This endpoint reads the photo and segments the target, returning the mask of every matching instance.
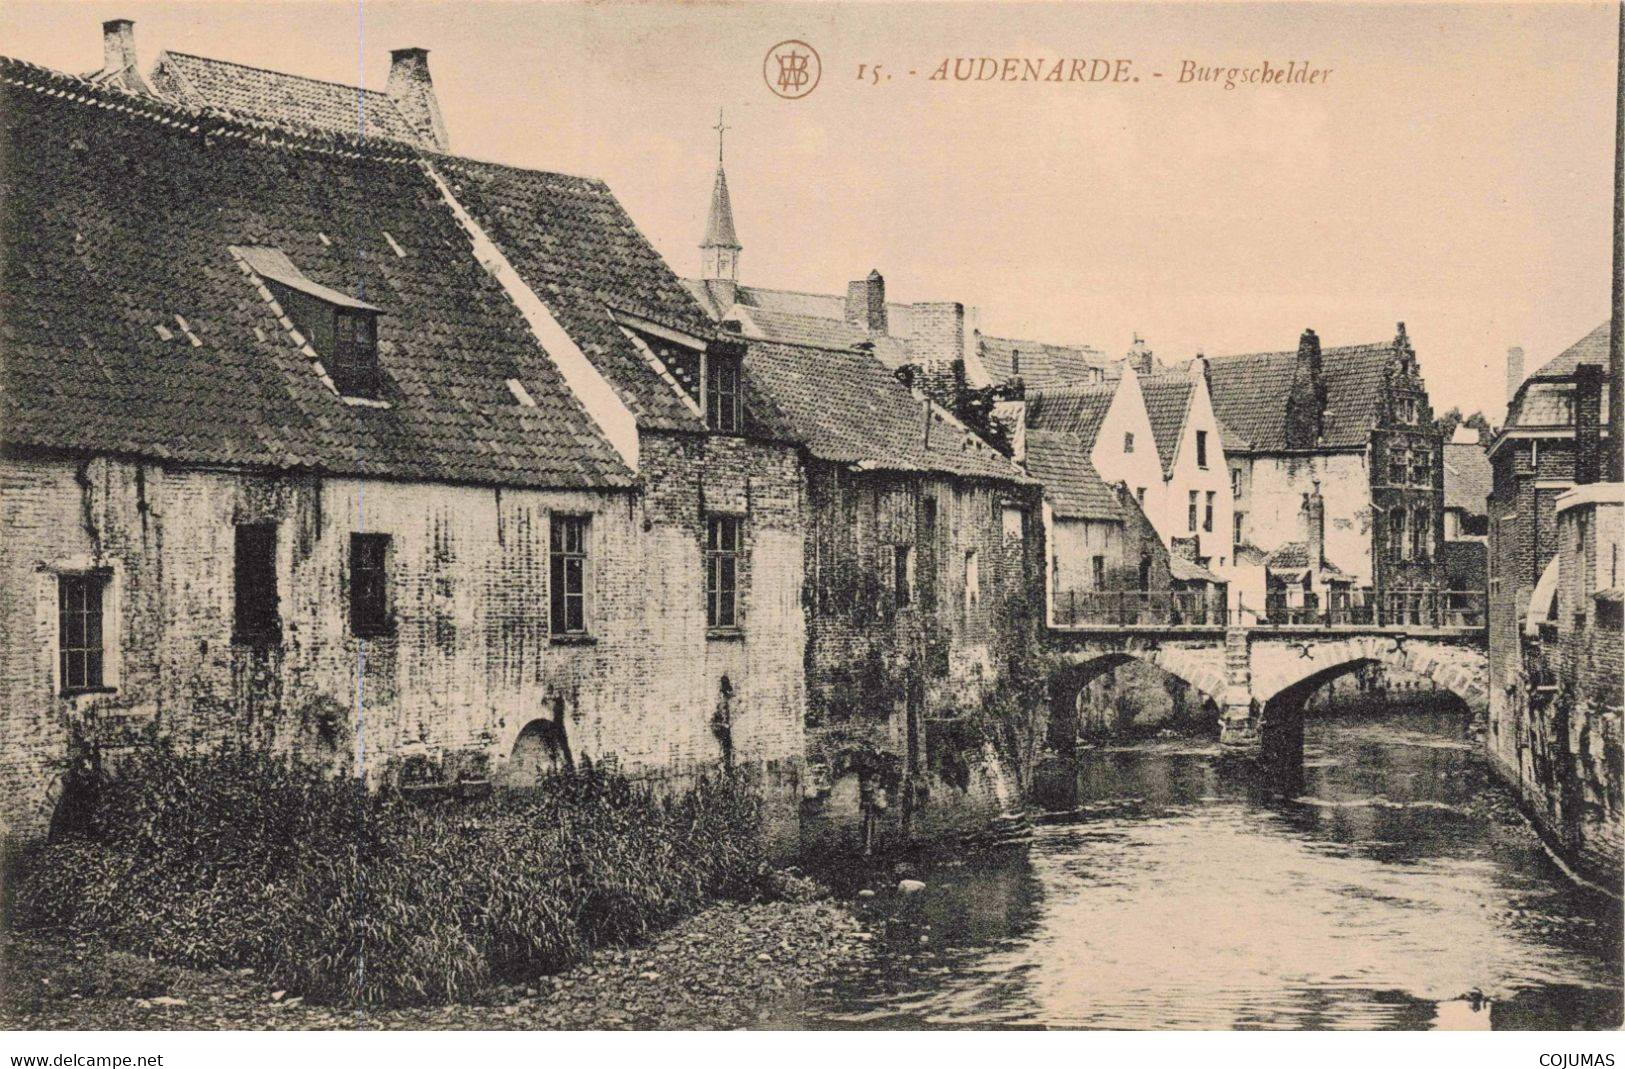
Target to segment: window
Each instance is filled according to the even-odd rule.
[[[1233,545],[1241,545],[1244,541],[1244,533],[1245,513],[1238,511],[1233,514]]]
[[[1233,498],[1239,500],[1242,494],[1242,475],[1240,467],[1232,468],[1230,472],[1231,482],[1231,489]]]
[[[550,519],[550,616],[551,630],[554,635],[584,635],[587,631],[586,604],[587,531],[588,516],[555,514]]]
[[[1393,446],[1390,456],[1390,482],[1397,485],[1404,484],[1408,476],[1410,464],[1408,448],[1402,444],[1397,443]]]
[[[1390,555],[1395,559],[1406,559],[1406,512],[1402,509],[1394,509],[1390,515]]]
[[[1106,586],[1105,575],[1105,557],[1101,555],[1094,555],[1091,560],[1093,585],[1093,590],[1104,590]]]
[[[737,359],[731,356],[709,355],[707,361],[706,401],[707,423],[711,429],[723,432],[738,432],[741,423],[739,399],[740,371]]]
[[[893,550],[893,587],[895,606],[900,609],[909,606],[912,600],[912,547],[907,545],[894,545]]]
[[[234,610],[234,640],[247,643],[261,643],[277,639],[280,630],[276,566],[276,527],[271,524],[240,524],[235,527]]]
[[[1537,471],[1539,465],[1540,441],[1537,439],[1530,441],[1529,464],[1530,471]]]
[[[352,533],[350,539],[350,618],[352,635],[364,637],[386,634],[390,631],[386,562],[390,541],[390,535]]]
[[[965,551],[964,566],[964,609],[968,612],[979,606],[980,592],[978,552],[973,549]]]
[[[1150,584],[1152,564],[1152,558],[1148,555],[1141,555],[1139,570],[1139,591],[1146,592],[1150,590]]]
[[[1143,509],[1144,508],[1147,489],[1146,487],[1138,487],[1135,491],[1135,496],[1137,504]]]
[[[1425,446],[1417,449],[1412,455],[1412,461],[1411,482],[1416,485],[1431,485],[1431,450]]]
[[[107,575],[100,571],[59,575],[59,656],[60,690],[66,694],[104,689],[103,596]]]
[[[1208,469],[1207,434],[1206,430],[1197,430],[1196,435],[1196,456],[1198,468]]]
[[[1429,509],[1415,509],[1411,528],[1412,536],[1412,559],[1425,560],[1431,556],[1430,551],[1431,520]]]
[[[1205,497],[1203,531],[1210,533],[1214,531],[1215,491],[1206,491]]]
[[[379,388],[376,334],[376,316],[370,313],[341,311],[334,314],[334,345],[329,374],[341,395],[375,399]]]
[[[1198,513],[1199,495],[1197,490],[1190,490],[1188,496],[1188,530],[1194,534],[1198,528]]]
[[[1125,454],[1133,454],[1135,447],[1135,441],[1133,432],[1125,432],[1124,439],[1123,450]]]
[[[738,600],[740,555],[742,551],[742,517],[714,515],[707,519],[706,566],[707,626],[716,629],[733,629],[739,626]]]

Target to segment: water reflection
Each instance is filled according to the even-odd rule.
[[[1304,790],[1294,799],[1274,798],[1204,743],[1164,742],[1089,751],[1081,758],[1078,809],[1041,821],[1030,844],[961,860],[923,861],[927,892],[904,900],[885,893],[861,905],[880,932],[880,964],[849,975],[777,1023],[819,1027],[1399,1028],[1618,1027],[1621,1019],[1621,948],[1617,909],[1571,888],[1523,827],[1490,819],[1485,778],[1464,720],[1408,713],[1400,718],[1311,721],[1306,728]]]

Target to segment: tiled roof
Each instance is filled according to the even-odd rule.
[[[1601,325],[1530,375],[1515,394],[1507,426],[1536,427],[1573,425],[1572,393],[1558,384],[1573,377],[1581,363],[1607,367],[1611,321],[1604,321]]]
[[[1179,370],[1145,377],[1141,381],[1141,389],[1165,477],[1171,474],[1179,443],[1183,433],[1193,390],[1193,384],[1189,374]]]
[[[7,445],[110,453],[166,460],[410,479],[546,487],[630,486],[633,477],[572,395],[504,292],[474,260],[466,237],[413,156],[396,143],[271,135],[268,130],[138,97],[0,58],[0,232],[7,244],[0,266],[0,437]],[[313,282],[380,307],[378,353],[387,408],[349,406],[327,386],[230,251],[232,245],[278,249]],[[537,407],[519,405],[505,382],[520,380]]]
[[[1107,485],[1089,460],[1088,451],[1076,437],[1062,432],[1030,430],[1025,434],[1025,465],[1030,475],[1043,484],[1045,497],[1057,518],[1119,521],[1123,519],[1122,508],[1115,492]]]
[[[745,366],[748,386],[775,409],[780,423],[815,456],[825,460],[899,471],[927,471],[1021,482],[1031,482],[1011,460],[990,447],[934,405],[929,406],[900,383],[894,374],[870,354],[848,349],[830,349],[751,340]]]
[[[1306,542],[1299,541],[1282,544],[1266,557],[1264,564],[1270,569],[1279,571],[1300,570],[1308,568],[1308,551]],[[1323,556],[1320,567],[1322,572],[1326,577],[1339,580],[1348,580],[1352,577]]]
[[[1072,435],[1082,443],[1087,450],[1093,450],[1096,438],[1118,388],[1117,381],[1091,386],[1046,391],[1027,395],[1026,421],[1030,429],[1057,431]]]
[[[981,335],[978,340],[980,356],[984,367],[994,382],[1008,381],[1018,373],[1028,389],[1039,390],[1086,385],[1103,381],[1106,376],[1103,366],[1107,361],[1105,354],[1089,347],[1062,345]]]
[[[176,102],[232,115],[359,136],[378,137],[427,146],[386,93],[167,50],[158,56],[153,72],[154,89]]]
[[[1286,449],[1286,416],[1297,357],[1296,350],[1208,358],[1210,392],[1217,419],[1235,440],[1225,439],[1225,449],[1266,451]],[[1328,393],[1323,422],[1323,447],[1330,449],[1362,448],[1379,421],[1384,369],[1396,353],[1391,343],[1330,347],[1322,352],[1322,372]]]
[[[452,157],[431,157],[434,164],[461,203],[630,408],[643,428],[671,430],[701,430],[704,423],[654,370],[618,326],[610,310],[631,314],[699,339],[715,335],[715,325],[641,233],[604,183],[599,180],[532,171]]]
[[[1492,488],[1492,470],[1486,450],[1480,444],[1448,443],[1444,446],[1444,507],[1461,509],[1472,515],[1487,515],[1487,500]]]

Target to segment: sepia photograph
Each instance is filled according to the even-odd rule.
[[[1625,693],[1621,331],[1625,252],[1625,10],[1619,3],[715,2],[483,0],[0,0],[0,1049],[8,1065],[146,1067],[536,1060],[538,1032],[753,1033],[752,1058],[802,1058],[765,1033],[1068,1031],[1082,1059],[1111,1033],[1314,1032],[1437,1031],[1590,1032],[1503,1051],[1505,1066],[1576,1069],[1625,1059]],[[1284,1037],[1251,1037],[1246,1064],[1286,1063]]]

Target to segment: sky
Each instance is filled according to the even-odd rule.
[[[979,308],[982,328],[993,334],[1089,344],[1119,356],[1139,332],[1163,360],[1292,347],[1307,326],[1328,346],[1387,340],[1404,320],[1438,409],[1504,413],[1506,347],[1523,345],[1531,371],[1608,317],[1619,8],[1606,5],[698,3],[212,3],[6,0],[0,7],[0,53],[76,73],[101,66],[100,22],[132,17],[143,72],[164,48],[382,89],[392,47],[425,47],[455,153],[604,179],[677,272],[694,275],[716,161],[717,109],[725,110],[727,170],[748,284],[832,293],[876,267],[895,301],[954,300]],[[1129,60],[1122,83],[929,80],[944,59]],[[812,44],[822,61],[819,84],[800,100],[775,96],[762,73],[769,49],[791,37]],[[1313,86],[1179,82],[1184,67],[1251,67],[1265,62],[1331,71]]]

